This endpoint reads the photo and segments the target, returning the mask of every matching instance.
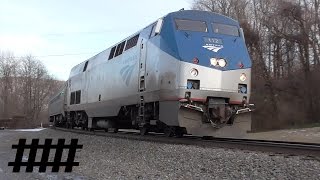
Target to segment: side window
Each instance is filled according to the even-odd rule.
[[[70,105],[71,105],[75,104],[75,92],[71,92],[70,101]]]
[[[75,103],[76,104],[80,104],[81,100],[81,91],[80,90],[75,92],[76,93],[75,97],[76,96],[75,100],[76,98]]]
[[[137,44],[139,37],[140,34],[138,34],[126,41],[121,42],[121,43],[116,46],[112,47],[112,50],[111,48],[109,56],[108,60],[109,60],[120,55],[125,51],[137,45]]]
[[[151,38],[158,35],[160,32],[162,28],[163,23],[163,19],[161,18],[159,19],[158,20],[158,21],[152,25],[152,28],[151,33],[149,38]]]
[[[83,69],[83,72],[85,72],[87,68],[89,60],[88,62],[87,60]]]
[[[136,46],[137,43],[139,38],[139,34],[133,37],[128,40],[126,45],[125,50],[127,50],[135,46]]]
[[[116,52],[114,57],[121,55],[123,51],[125,45],[125,41],[123,41],[123,42],[117,45]]]
[[[116,48],[116,46],[115,46],[111,49],[108,60],[112,59],[114,55]]]
[[[155,36],[155,29],[156,23],[152,25],[152,28],[150,34],[149,39]]]

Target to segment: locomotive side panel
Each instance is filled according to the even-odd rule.
[[[83,70],[85,63],[86,62],[83,62],[78,65],[74,67],[71,71],[70,76],[67,82],[66,105],[67,103],[68,110],[81,109],[81,104],[84,104],[85,99],[83,99],[83,92],[85,88],[85,80],[83,77]]]
[[[126,56],[119,56],[110,60],[104,59],[99,59],[105,62],[95,67],[89,72],[88,79],[88,99],[87,112],[90,117],[95,117],[116,116],[120,108],[123,104],[127,105],[131,104],[135,104],[137,100],[136,97],[138,85],[138,61],[139,49],[136,47],[131,49],[126,52]]]
[[[159,117],[160,121],[161,121],[170,126],[178,126],[178,118],[177,114],[179,107],[178,101],[177,90],[179,87],[180,73],[179,73],[181,68],[180,65],[180,61],[176,59],[172,56],[162,51],[160,57],[160,68],[159,66],[160,72],[160,76],[159,74],[160,80],[160,112]]]
[[[104,117],[117,116],[119,111],[122,106],[135,105],[139,103],[138,89],[139,83],[138,75],[139,77],[140,60],[142,51],[142,47],[147,49],[149,35],[151,30],[151,25],[140,32],[139,37],[135,46],[125,51],[120,55],[109,60],[110,50],[103,56],[96,59],[103,62],[88,71],[87,80],[87,93],[88,99],[87,103],[84,107],[89,117]],[[148,82],[146,85],[149,92],[155,89],[150,87],[155,87],[155,82]],[[146,75],[150,77],[152,76],[156,78],[156,74],[153,74],[153,70],[149,71]],[[151,68],[153,67],[154,61],[149,63]],[[145,58],[149,54],[146,50]]]

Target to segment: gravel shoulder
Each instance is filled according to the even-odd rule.
[[[169,144],[106,137],[78,134],[48,129],[37,132],[20,132],[5,130],[0,132],[0,179],[97,179],[320,179],[320,160],[309,157],[299,156],[287,156],[238,150],[234,149],[208,148],[193,146]],[[28,143],[34,138],[39,138],[42,144],[45,138],[54,138],[54,145],[58,138],[65,138],[68,143],[71,138],[79,138],[79,144],[83,144],[83,149],[77,152],[75,160],[80,162],[80,166],[74,168],[73,173],[24,173],[25,168],[22,168],[23,173],[12,173],[12,167],[8,167],[7,163],[14,160],[15,150],[10,149],[12,144],[17,144],[19,138],[26,138]]]
[[[320,127],[315,127],[311,128],[295,129],[280,130],[264,132],[254,133],[249,133],[247,138],[252,139],[274,140],[283,141],[301,142],[316,143],[320,143]]]

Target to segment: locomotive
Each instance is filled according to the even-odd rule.
[[[168,136],[181,136],[185,134],[190,134],[198,136],[208,136],[241,137],[251,130],[251,113],[252,109],[249,103],[251,84],[251,61],[245,43],[244,34],[237,21],[225,16],[211,12],[192,10],[182,10],[170,13],[154,22],[120,42],[72,68],[69,78],[61,89],[49,102],[49,121],[56,126],[71,128],[78,127],[87,130],[101,129],[116,132],[120,129],[139,129],[142,135],[152,132],[160,132]]]

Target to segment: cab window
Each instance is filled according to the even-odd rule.
[[[219,34],[221,34],[233,36],[239,36],[239,31],[238,27],[233,25],[229,25],[217,23],[212,23],[212,26],[214,33]]]
[[[203,32],[207,32],[208,30],[206,22],[202,21],[191,20],[179,19],[175,19],[176,28],[177,30],[192,31]]]

